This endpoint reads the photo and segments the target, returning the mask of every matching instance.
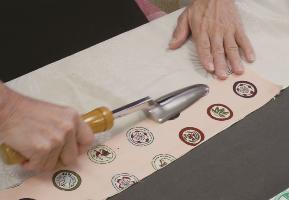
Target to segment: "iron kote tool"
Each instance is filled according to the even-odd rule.
[[[169,120],[174,119],[180,115],[180,113],[201,98],[207,95],[209,91],[209,86],[202,84],[196,84],[184,88],[170,93],[159,98],[155,100],[151,99],[150,97],[146,97],[114,110],[112,111],[105,107],[101,107],[91,111],[83,115],[82,119],[90,126],[94,133],[99,133],[111,129],[113,125],[113,121],[116,119],[141,110],[145,113],[147,117],[159,123],[163,123]],[[0,153],[5,163],[10,165],[23,163],[27,159],[11,148],[5,144],[0,145]]]

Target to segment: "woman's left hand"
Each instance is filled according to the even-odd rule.
[[[245,32],[238,12],[233,0],[193,0],[192,2],[179,17],[178,20],[177,26],[173,34],[173,37],[169,45],[170,49],[176,49],[182,46],[185,42],[190,34],[191,34],[196,43],[197,50],[202,66],[208,71],[213,73],[214,72],[219,79],[227,79],[227,64],[226,60],[228,60],[232,68],[233,73],[237,74],[241,74],[245,71],[241,61],[240,50],[244,52],[245,59],[249,62],[254,62],[255,58],[255,54],[251,44]]]

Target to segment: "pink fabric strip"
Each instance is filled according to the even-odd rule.
[[[156,6],[147,0],[135,0],[135,1],[143,12],[149,21],[151,21],[160,17],[166,15],[166,13],[162,11]]]

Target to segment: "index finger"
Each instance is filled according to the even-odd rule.
[[[77,133],[77,142],[79,146],[79,149],[81,153],[85,151],[89,145],[93,142],[94,137],[93,133],[91,129],[86,123],[81,120],[80,119],[79,126]]]

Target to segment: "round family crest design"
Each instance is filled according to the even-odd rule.
[[[81,177],[75,172],[68,170],[61,170],[57,172],[56,172],[53,177],[52,180],[55,187],[61,190],[67,191],[71,191],[76,189],[80,186],[81,182]]]
[[[122,191],[126,189],[132,185],[138,182],[138,178],[136,176],[128,174],[129,173],[122,173],[120,174],[116,174],[118,175],[113,176],[111,181],[113,186],[116,190],[120,192],[121,191]]]
[[[91,147],[87,152],[87,154],[90,160],[95,163],[100,164],[106,164],[111,162],[116,158],[116,154],[112,149],[107,146],[103,145],[98,145]]]
[[[28,198],[22,198],[20,199],[18,200],[34,200],[36,199]]]
[[[274,200],[289,200],[289,191],[284,191],[286,192],[283,192],[275,197]]]
[[[153,142],[154,138],[153,134],[146,128],[142,127],[135,127],[130,129],[129,129],[126,134],[129,141],[131,143],[136,146],[145,146],[149,145]]]
[[[223,121],[231,119],[233,116],[233,111],[227,106],[223,104],[214,104],[210,106],[209,106],[207,110],[207,114],[213,119],[220,121]]]
[[[173,156],[168,154],[158,154],[160,155],[156,155],[153,159],[151,163],[154,169],[157,170],[158,170],[166,166],[175,160],[177,159]]]
[[[243,97],[244,98],[250,98],[254,97],[257,93],[257,89],[256,87],[253,83],[246,81],[238,81],[234,83],[233,88],[234,92],[239,96]]]
[[[179,137],[183,142],[187,144],[187,145],[196,146],[203,141],[205,137],[203,132],[200,130],[196,128],[192,127],[185,127],[187,128],[183,128],[179,133]]]

